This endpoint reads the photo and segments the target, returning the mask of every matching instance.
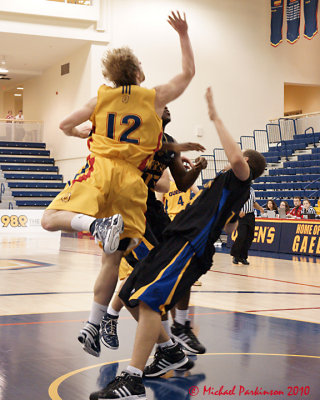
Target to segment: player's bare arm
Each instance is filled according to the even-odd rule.
[[[194,55],[188,33],[188,26],[185,13],[182,18],[178,10],[175,14],[173,11],[168,18],[168,22],[179,35],[182,55],[182,72],[176,76],[166,84],[155,87],[156,92],[155,107],[157,113],[160,117],[166,104],[174,100],[182,94],[191,81],[195,73]]]
[[[87,121],[88,121],[94,110],[97,102],[97,97],[95,97],[86,104],[81,108],[72,113],[68,116],[60,123],[59,128],[68,136],[73,136],[83,138],[87,138],[90,132],[89,126],[85,126],[77,128],[77,126]]]
[[[208,112],[210,120],[212,120],[215,126],[221,143],[224,149],[229,162],[233,171],[237,178],[243,181],[248,180],[250,173],[250,169],[248,164],[246,160],[243,156],[242,152],[238,144],[234,140],[230,134],[225,127],[222,121],[219,117],[213,101],[212,91],[210,87],[206,90],[206,99],[208,107]]]
[[[185,191],[189,189],[194,183],[198,177],[202,169],[205,169],[207,166],[207,162],[204,157],[200,157],[195,160],[195,164],[187,171],[183,164],[180,154],[177,154],[170,166],[170,170],[178,189],[181,191]]]

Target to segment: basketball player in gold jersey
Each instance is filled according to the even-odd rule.
[[[168,192],[163,194],[163,200],[165,208],[171,220],[173,220],[176,215],[181,211],[184,210],[191,200],[191,192],[196,194],[200,191],[196,185],[193,185],[185,192],[180,191],[177,187],[174,181],[170,180],[170,188]]]
[[[168,22],[179,35],[182,55],[182,71],[167,83],[150,90],[140,87],[145,78],[140,62],[129,48],[121,48],[108,51],[103,60],[103,75],[113,83],[114,87],[103,85],[99,88],[98,96],[90,100],[87,104],[64,119],[60,124],[60,128],[66,135],[87,138],[90,131],[77,126],[90,119],[93,125],[93,132],[88,141],[88,146],[91,152],[84,167],[52,202],[44,213],[42,220],[43,228],[50,231],[62,230],[67,231],[90,231],[96,239],[101,242],[104,250],[101,270],[94,288],[94,302],[88,323],[83,330],[82,340],[85,350],[95,355],[99,352],[99,323],[108,306],[117,282],[119,264],[124,251],[136,245],[144,234],[147,188],[140,175],[149,158],[160,148],[162,132],[161,118],[165,105],[179,97],[189,84],[195,73],[194,57],[188,33],[188,27],[185,15],[181,16],[179,12],[173,13],[168,18]]]

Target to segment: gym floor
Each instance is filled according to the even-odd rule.
[[[234,265],[225,249],[215,254],[213,268],[201,278],[202,286],[193,287],[190,312],[196,334],[207,349],[206,354],[197,357],[195,368],[182,375],[171,372],[160,378],[145,380],[148,399],[174,400],[215,398],[230,399],[318,400],[320,396],[319,370],[320,366],[320,258],[296,257],[266,253],[250,252],[250,266]],[[35,236],[27,237],[0,237],[0,340],[0,400],[76,400],[88,399],[90,393],[104,386],[127,365],[131,355],[136,325],[126,310],[121,312],[119,327],[120,350],[113,351],[103,347],[100,358],[95,358],[84,352],[76,338],[79,330],[87,319],[92,300],[92,288],[100,267],[101,250],[92,240],[64,237],[60,238],[55,235],[52,240]]]

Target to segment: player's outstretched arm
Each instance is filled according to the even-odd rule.
[[[155,107],[158,114],[162,116],[162,111],[166,104],[174,100],[182,94],[191,81],[195,73],[194,55],[188,33],[188,26],[185,14],[182,17],[178,11],[176,13],[172,12],[168,18],[168,22],[179,35],[182,55],[182,71],[166,84],[155,87],[156,91]]]
[[[229,162],[233,171],[237,178],[243,181],[247,180],[249,178],[250,172],[249,166],[243,155],[239,145],[235,142],[233,138],[227,130],[218,115],[213,101],[212,91],[210,87],[206,90],[206,99],[208,107],[208,111],[209,117],[213,122],[215,126],[221,143],[224,149]]]
[[[68,116],[60,123],[59,128],[68,136],[73,136],[83,138],[87,138],[90,132],[90,127],[75,128],[79,125],[86,121],[88,121],[93,112],[97,102],[97,98],[96,97],[92,99],[80,109],[72,113]]]

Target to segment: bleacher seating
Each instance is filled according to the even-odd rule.
[[[61,174],[59,174],[58,167],[54,165],[54,159],[50,157],[50,151],[46,149],[45,143],[22,142],[6,142],[0,141],[0,170],[3,182],[5,182],[10,197],[14,199],[16,207],[45,207],[49,205],[52,200],[64,187],[63,178]]]
[[[285,145],[280,147],[290,149],[291,156],[295,156],[296,160],[284,161],[281,167],[275,166],[269,166],[268,174],[258,178],[252,186],[255,190],[257,199],[261,199],[260,203],[263,204],[270,198],[274,198],[278,206],[282,199],[287,201],[292,208],[293,204],[293,196],[308,197],[311,201],[312,205],[316,204],[316,200],[320,197],[320,147],[316,147],[310,148],[310,146],[319,144],[320,136],[320,132],[313,135],[294,135],[294,139],[285,141]],[[269,160],[274,154],[274,149],[266,154],[266,158],[269,165]],[[304,150],[310,152],[307,154],[294,154],[298,150]],[[285,150],[282,156],[286,157]],[[271,157],[267,155],[271,153]]]

